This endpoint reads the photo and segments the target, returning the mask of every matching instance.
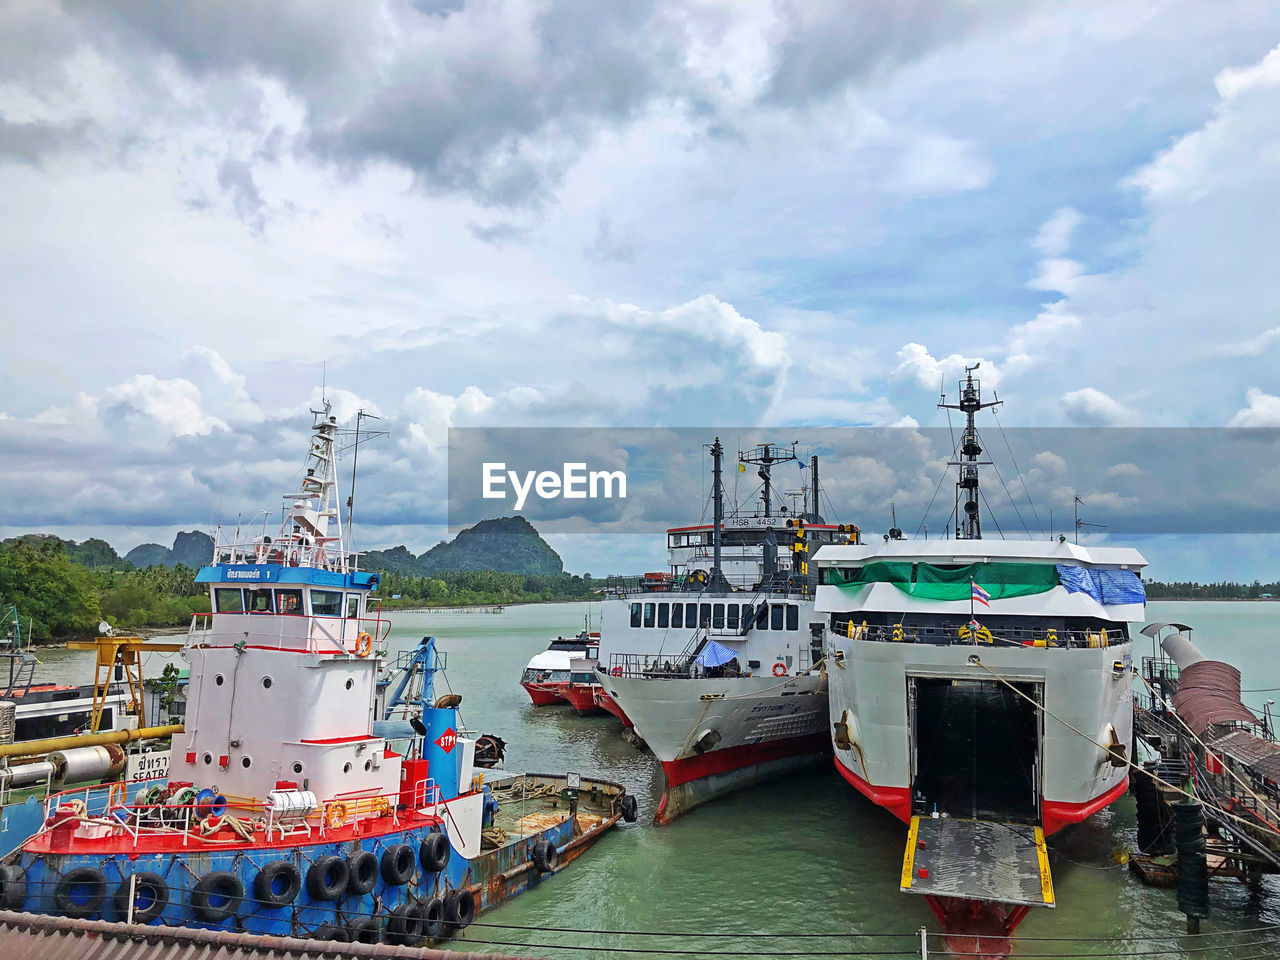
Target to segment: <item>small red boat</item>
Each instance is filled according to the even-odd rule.
[[[601,688],[596,672],[597,659],[592,658],[575,658],[570,664],[570,680],[564,692],[564,697],[577,711],[580,716],[603,713],[605,709],[596,703],[595,692]]]

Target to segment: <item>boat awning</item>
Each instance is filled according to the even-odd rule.
[[[910,824],[901,878],[901,891],[919,894],[1012,904],[1054,907],[1055,900],[1043,830],[1036,825],[946,818],[913,817]]]
[[[737,656],[737,652],[713,640],[709,639],[696,659],[697,664],[704,667],[716,667],[727,663]]]

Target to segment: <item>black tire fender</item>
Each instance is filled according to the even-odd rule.
[[[378,944],[382,939],[382,918],[375,916],[354,920],[349,924],[348,929],[351,943]]]
[[[550,841],[544,838],[536,841],[533,846],[531,854],[531,859],[536,869],[541,873],[548,873],[553,871],[558,864],[559,856],[555,845]]]
[[[310,933],[309,938],[315,940],[320,941],[342,943],[351,943],[350,933],[344,927],[331,925],[324,925],[317,928]]]
[[[387,848],[382,855],[380,869],[381,875],[386,885],[397,886],[407,883],[412,876],[415,866],[415,861],[412,847],[407,844],[396,844]]]
[[[301,889],[302,879],[299,870],[290,860],[275,860],[268,863],[259,870],[253,882],[254,895],[260,906],[279,907],[293,903]]]
[[[474,894],[468,889],[455,889],[446,894],[443,902],[444,914],[445,919],[449,926],[460,929],[469,926],[476,916],[476,903]]]
[[[325,855],[315,859],[306,874],[306,890],[314,900],[333,901],[342,897],[346,891],[349,877],[349,870],[347,861],[337,855]]]
[[[443,938],[446,931],[443,902],[439,898],[433,897],[423,905],[424,930],[425,936],[435,939]]]
[[[411,946],[423,939],[425,925],[422,907],[415,902],[409,901],[393,909],[388,919],[385,940],[390,945]]]
[[[54,898],[59,912],[66,916],[78,919],[88,918],[98,911],[107,894],[107,882],[102,872],[94,868],[82,867],[73,869],[62,875],[55,887]]]
[[[354,853],[348,860],[348,879],[346,887],[346,894],[354,896],[362,896],[371,892],[376,884],[379,874],[379,862],[377,857],[373,852],[365,850]],[[412,861],[412,851],[409,857]]]
[[[161,916],[168,904],[171,895],[164,878],[153,872],[141,872],[130,877],[125,877],[117,887],[114,897],[114,905],[119,921],[125,922],[129,916],[131,893],[133,902],[132,920],[136,923],[149,923]]]
[[[213,871],[200,878],[191,894],[191,905],[197,917],[208,922],[220,922],[235,915],[242,904],[245,892],[243,883],[237,875],[228,871]]]
[[[5,864],[0,866],[0,908],[7,910],[21,911],[26,897],[26,879],[24,869],[19,864]]]
[[[436,873],[444,869],[450,860],[451,848],[447,837],[442,832],[432,832],[425,837],[419,846],[419,856],[422,867],[428,873]]]
[[[619,801],[619,809],[623,820],[628,823],[632,823],[636,821],[638,813],[638,805],[635,796],[630,794],[624,794]]]

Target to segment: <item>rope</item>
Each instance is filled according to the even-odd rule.
[[[1002,425],[999,420],[997,408],[992,406],[992,414],[1018,477],[1028,500],[1030,506],[1039,526],[1040,531],[1044,533],[1044,525],[1027,486],[1025,478],[1017,462]]]
[[[1053,713],[1017,688],[1011,683],[981,662],[976,653],[969,657],[969,661],[983,669],[999,682],[1006,686],[1046,715],[1101,749],[1110,757],[1122,760],[1125,765],[1150,777],[1153,781],[1178,793],[1184,793],[1183,789],[1138,766],[1132,759],[1115,754],[1110,745],[1103,744]],[[1257,825],[1237,815],[1225,811],[1218,811],[1221,815],[1249,826]]]

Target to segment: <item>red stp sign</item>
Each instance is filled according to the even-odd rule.
[[[435,741],[435,744],[448,754],[455,747],[458,738],[455,730],[450,727]]]

